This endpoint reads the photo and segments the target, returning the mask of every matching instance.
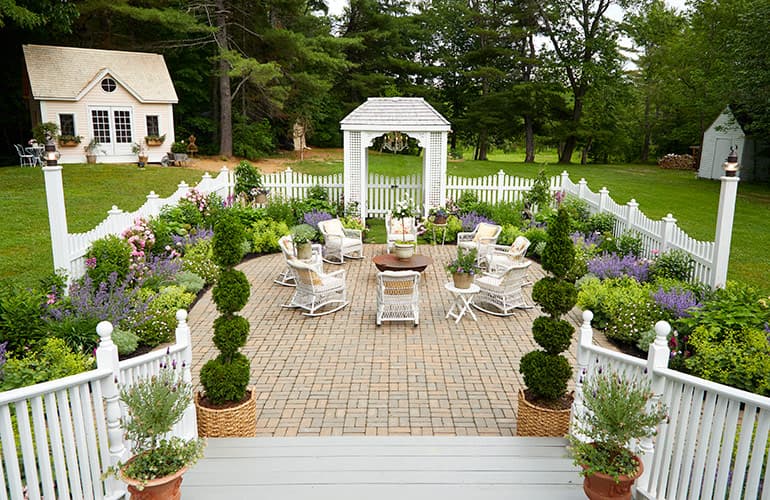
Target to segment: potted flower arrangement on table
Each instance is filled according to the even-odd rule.
[[[446,208],[442,207],[436,207],[430,209],[429,214],[429,218],[433,224],[437,225],[441,225],[446,224],[448,219],[449,213]]]
[[[292,227],[291,230],[292,241],[295,248],[297,258],[303,260],[307,260],[312,258],[312,241],[317,237],[317,232],[310,224],[299,224]]]
[[[519,370],[523,377],[526,390],[519,390],[518,405],[517,434],[521,436],[565,436],[568,431],[573,394],[567,394],[567,383],[572,374],[572,368],[567,358],[560,353],[569,348],[574,330],[572,324],[560,318],[574,307],[577,301],[577,291],[574,284],[566,279],[575,259],[575,247],[570,235],[570,218],[563,205],[547,227],[548,238],[542,254],[542,268],[551,275],[541,278],[532,288],[532,298],[546,314],[535,319],[532,326],[533,337],[541,348],[525,354],[520,361]]]
[[[480,268],[477,264],[477,251],[475,248],[466,250],[458,246],[457,251],[457,257],[446,266],[446,269],[452,277],[455,288],[466,289],[470,287],[474,280],[476,274],[480,273]]]
[[[107,475],[114,474],[127,484],[133,499],[179,499],[182,476],[190,466],[203,456],[205,442],[201,439],[185,440],[179,437],[166,437],[174,425],[180,420],[192,402],[192,385],[183,381],[175,362],[162,364],[158,374],[138,381],[121,389],[120,398],[128,411],[128,418],[122,421],[125,437],[133,443],[132,456],[126,463],[120,463],[106,471]]]
[[[584,491],[589,499],[631,499],[631,486],[643,471],[642,461],[627,445],[632,442],[655,435],[658,424],[666,418],[666,408],[658,402],[651,403],[652,395],[648,381],[629,379],[611,370],[603,371],[599,367],[596,374],[587,380],[584,386],[583,412],[575,415],[575,426],[570,438],[570,451],[574,458],[575,464],[581,466],[584,478]]]
[[[415,229],[409,225],[414,225],[414,219],[416,212],[412,199],[407,197],[397,202],[392,214],[392,219],[399,219],[401,239],[394,242],[394,252],[397,258],[404,260],[410,258],[414,255],[417,242],[415,236],[413,241],[407,240],[407,232],[411,232]]]

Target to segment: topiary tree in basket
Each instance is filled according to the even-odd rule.
[[[239,350],[246,342],[250,327],[248,320],[236,314],[247,304],[250,292],[250,285],[244,273],[233,268],[242,259],[242,244],[246,234],[236,215],[223,211],[214,226],[213,249],[214,260],[220,268],[220,275],[212,293],[217,309],[221,314],[214,322],[213,342],[220,352],[219,356],[207,362],[200,371],[200,381],[205,391],[196,398],[199,434],[211,437],[234,436],[253,436],[256,431],[256,406],[255,391],[248,388],[250,373],[250,361]]]
[[[519,392],[518,434],[522,436],[562,436],[567,433],[572,396],[567,393],[567,383],[572,373],[569,361],[560,353],[569,348],[574,330],[572,324],[560,318],[575,306],[577,299],[577,289],[566,277],[573,264],[575,256],[574,244],[569,234],[570,222],[567,210],[561,207],[549,223],[547,244],[542,254],[542,267],[551,274],[539,280],[533,287],[532,298],[547,315],[536,318],[532,325],[533,337],[542,349],[530,352],[522,357],[519,369],[528,390]]]

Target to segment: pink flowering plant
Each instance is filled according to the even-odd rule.
[[[202,192],[195,188],[191,188],[185,196],[186,200],[191,202],[198,210],[201,214],[205,216],[209,214],[210,206],[208,198],[206,194]]]
[[[131,248],[131,262],[129,269],[135,276],[140,277],[145,273],[146,268],[145,264],[150,251],[155,243],[155,236],[146,219],[141,216],[134,221],[133,225],[126,229],[121,235],[127,242]]]

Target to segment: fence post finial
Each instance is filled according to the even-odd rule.
[[[676,225],[677,219],[674,218],[670,212],[662,219],[663,224],[661,238],[661,248],[659,249],[661,253],[665,253],[669,248],[672,239],[673,233],[673,229]]]
[[[109,454],[109,465],[114,466],[128,457],[128,451],[124,443],[120,422],[121,418],[121,410],[119,404],[119,395],[120,371],[117,347],[112,340],[113,325],[107,321],[102,321],[97,325],[96,330],[100,339],[96,354],[97,369],[108,369],[113,373],[101,381],[103,399],[105,404],[105,413]],[[120,491],[123,487],[121,482],[116,478],[112,477],[106,480],[106,484],[108,493]]]

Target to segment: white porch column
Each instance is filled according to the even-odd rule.
[[[43,166],[44,178],[50,230],[54,270],[65,269],[69,280],[71,274],[68,243],[68,230],[62,178],[62,165]]]
[[[722,176],[717,220],[715,239],[714,254],[712,263],[711,280],[710,284],[713,288],[725,286],[729,261],[732,232],[735,211],[735,207],[739,177],[733,176]]]
[[[344,150],[343,177],[344,181],[343,194],[345,204],[356,202],[362,205],[361,192],[361,182],[360,175],[362,166],[361,162],[362,150],[361,131],[345,131],[344,133]],[[362,217],[365,217],[364,207],[360,205]]]

